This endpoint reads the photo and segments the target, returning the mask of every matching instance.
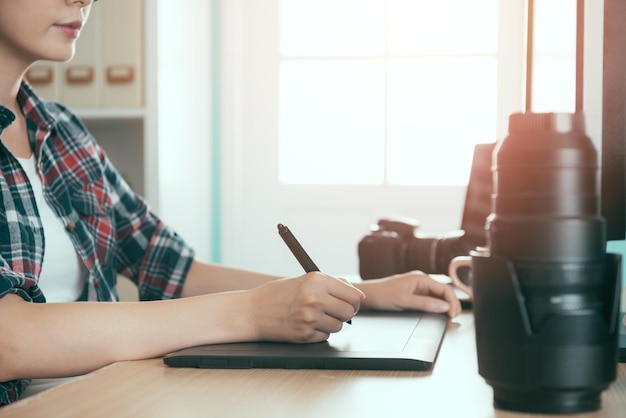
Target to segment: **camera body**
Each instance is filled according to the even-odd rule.
[[[358,245],[359,267],[359,272],[362,279],[373,279],[416,270],[431,274],[447,274],[450,261],[455,257],[461,255],[468,255],[478,244],[470,242],[463,230],[455,231],[440,235],[427,235],[418,233],[419,222],[413,218],[405,217],[381,218],[377,224],[372,226],[369,234],[362,238]]]

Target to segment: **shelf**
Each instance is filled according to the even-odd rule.
[[[73,111],[82,119],[86,121],[89,120],[122,120],[126,119],[131,120],[135,119],[139,120],[144,118],[146,114],[145,108],[74,108]]]

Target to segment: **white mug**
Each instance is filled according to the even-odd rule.
[[[486,247],[476,247],[475,250],[470,251],[470,255],[466,256],[459,256],[455,257],[450,261],[448,269],[448,275],[452,281],[453,285],[469,295],[470,299],[473,299],[473,293],[472,288],[461,280],[458,274],[458,270],[462,267],[472,268],[472,255],[488,255],[490,250]]]

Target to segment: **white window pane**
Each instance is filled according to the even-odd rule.
[[[388,182],[392,184],[423,184],[428,185],[467,184],[474,143],[496,141],[496,120],[497,90],[496,63],[495,58],[425,58],[421,59],[395,59],[390,61],[388,88]]]
[[[498,25],[498,0],[389,0],[389,51],[393,54],[474,54],[478,53],[487,54],[494,53],[497,47]]]
[[[384,50],[384,0],[281,0],[280,7],[280,51],[283,56],[347,56],[380,55]]]
[[[577,0],[535,0],[534,5],[534,43],[533,47],[535,52],[542,53],[556,52],[561,53],[565,52],[570,53],[575,53]]]
[[[533,45],[534,53],[532,88],[532,100],[531,107],[534,112],[575,112],[576,74],[576,0],[535,0],[534,41]]]
[[[535,60],[534,65],[532,107],[532,112],[575,112],[575,95],[576,91],[575,72],[575,57],[566,57],[555,55],[557,56],[544,56]]]
[[[381,184],[384,174],[384,122],[384,66],[381,60],[331,61],[301,61],[283,62],[280,69],[279,140],[279,180],[284,183],[299,184]]]

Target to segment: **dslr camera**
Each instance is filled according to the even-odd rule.
[[[413,218],[405,217],[381,218],[377,224],[372,226],[369,234],[362,238],[358,245],[359,267],[359,272],[362,279],[373,279],[415,270],[419,270],[428,274],[447,274],[450,261],[457,256],[466,255],[480,243],[473,243],[462,229],[441,235],[426,235],[418,233],[419,222]],[[459,275],[462,281],[467,281],[469,272],[460,271]]]

